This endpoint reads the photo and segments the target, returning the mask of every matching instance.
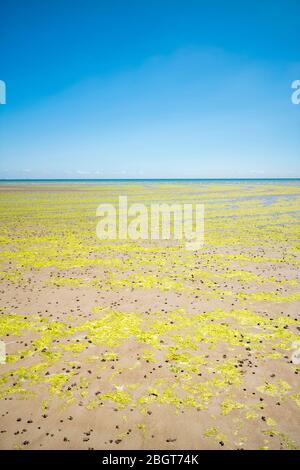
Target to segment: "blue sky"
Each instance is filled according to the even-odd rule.
[[[51,0],[10,0],[1,5],[0,48],[1,58],[0,79],[7,83],[7,105],[0,105],[0,178],[150,178],[161,177],[300,177],[300,107],[291,103],[291,82],[300,78],[299,26],[300,4],[298,0],[223,1],[205,2],[198,0],[128,0],[124,1],[110,0]]]

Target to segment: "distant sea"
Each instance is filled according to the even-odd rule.
[[[300,182],[300,178],[127,178],[129,179],[122,178],[108,179],[102,178],[104,179],[0,179],[0,184],[19,184],[17,183],[26,184],[46,183],[57,184],[79,184],[102,183],[144,183],[142,182],[151,183],[160,182],[169,183],[176,182],[191,183],[198,182],[213,183],[220,182],[224,183],[239,182],[251,183],[256,182],[261,182],[265,183],[272,182],[280,183],[293,182]]]

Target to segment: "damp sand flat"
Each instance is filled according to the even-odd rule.
[[[0,275],[1,281],[0,336],[7,350],[6,364],[0,365],[0,448],[5,449],[259,449],[292,449],[300,447],[300,404],[299,367],[291,361],[296,341],[300,339],[299,306],[299,228],[300,182],[198,182],[130,182],[50,185],[45,183],[2,185],[0,189]],[[197,202],[205,204],[205,245],[200,251],[190,252],[175,241],[99,241],[95,235],[97,206],[104,202],[117,203],[119,194],[128,196],[129,202]]]

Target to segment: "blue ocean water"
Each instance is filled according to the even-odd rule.
[[[300,178],[140,178],[142,179],[132,178],[109,179],[102,178],[104,179],[0,179],[0,184],[11,184],[24,183],[22,184],[49,183],[56,184],[65,183],[87,184],[94,183],[124,183],[128,182],[133,183],[154,182],[174,183],[172,182],[180,183],[178,182],[189,183],[197,182],[214,183],[218,182],[227,183],[235,182],[248,183],[273,183],[273,182],[286,184],[288,182],[300,183]]]

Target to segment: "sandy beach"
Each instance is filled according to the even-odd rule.
[[[1,281],[0,338],[6,347],[6,362],[0,365],[0,449],[216,449],[300,449],[300,366],[294,358],[300,346],[299,287],[299,225],[300,181],[248,181],[139,182],[43,183],[0,183],[0,277]],[[100,241],[96,236],[96,208],[101,203],[116,204],[119,194],[126,194],[131,202],[192,202],[205,204],[205,244],[199,251],[187,251],[183,244],[174,240]]]

